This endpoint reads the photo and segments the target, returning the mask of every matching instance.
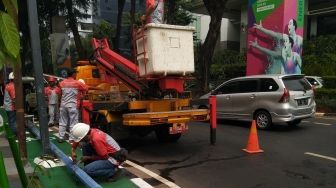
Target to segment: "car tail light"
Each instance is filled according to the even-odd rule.
[[[285,88],[284,87],[284,92],[282,96],[279,101],[281,103],[285,103],[289,102],[290,95],[288,90]]]

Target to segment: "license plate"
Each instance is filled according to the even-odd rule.
[[[173,127],[170,127],[169,132],[170,134],[174,134],[183,133],[187,132],[188,128],[188,125],[185,123],[175,123],[171,126]]]
[[[308,105],[308,99],[298,99],[297,102],[298,106],[301,106]]]

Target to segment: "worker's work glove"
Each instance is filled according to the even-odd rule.
[[[142,23],[144,24],[146,20],[146,15],[142,15],[141,18],[140,18]]]
[[[72,151],[71,154],[72,161],[75,163],[77,162],[77,156],[75,151]]]

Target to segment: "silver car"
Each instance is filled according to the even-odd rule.
[[[249,121],[255,119],[258,129],[266,129],[271,127],[273,123],[278,123],[285,122],[289,125],[293,126],[299,124],[302,119],[313,117],[316,109],[316,104],[314,100],[314,89],[303,76],[305,75],[256,75],[236,78],[226,81],[208,94],[201,96],[199,101],[198,108],[208,108],[208,104],[207,101],[210,95],[216,95],[217,101],[217,118],[222,119],[227,119]]]
[[[316,88],[320,88],[323,87],[323,81],[321,77],[317,76],[305,76],[305,77],[311,85],[312,85]]]

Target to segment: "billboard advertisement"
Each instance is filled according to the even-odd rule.
[[[302,60],[301,55],[302,55],[304,16],[304,0],[249,0],[248,15],[248,39],[247,68],[246,73],[247,75],[268,74],[301,74]]]

